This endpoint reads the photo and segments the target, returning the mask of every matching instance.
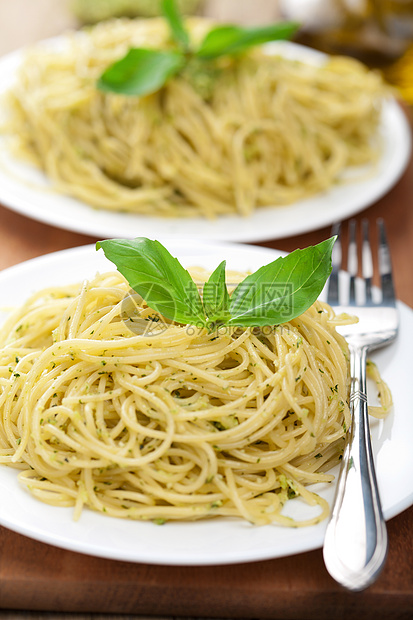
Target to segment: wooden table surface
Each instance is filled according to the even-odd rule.
[[[377,582],[362,593],[348,593],[338,586],[326,572],[320,550],[280,559],[246,564],[212,567],[167,567],[112,561],[65,551],[30,539],[0,527],[0,610],[25,610],[60,613],[125,614],[136,616],[250,618],[340,620],[346,618],[379,619],[380,618],[413,618],[413,507],[388,521],[389,553],[386,565]],[[357,221],[366,217],[373,224],[377,217],[385,218],[392,251],[396,288],[400,299],[413,308],[413,160],[398,183],[386,196],[357,216]],[[96,238],[58,229],[29,219],[0,206],[0,269],[49,252],[95,242]],[[297,247],[319,242],[330,234],[329,228],[298,236],[269,242],[261,245],[289,251]],[[44,22],[38,20],[38,38],[55,33],[43,31]],[[48,22],[57,32],[65,21],[59,18]],[[3,30],[7,25],[4,21],[4,3],[0,8]],[[24,0],[15,0],[14,11],[24,4]],[[49,5],[53,4],[47,0],[37,0],[35,4]],[[31,41],[35,36],[32,29],[25,38]],[[9,34],[9,48],[13,39]],[[32,3],[26,0],[26,9]]]

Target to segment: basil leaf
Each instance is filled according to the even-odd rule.
[[[163,0],[162,5],[162,12],[168,22],[172,36],[176,43],[182,47],[186,51],[189,47],[190,40],[187,30],[185,29],[183,21],[174,0]]]
[[[229,307],[230,299],[226,285],[225,274],[226,261],[224,259],[210,276],[207,282],[205,282],[203,289],[203,302],[208,321],[213,323],[220,322],[226,322],[229,318]]]
[[[98,81],[98,88],[103,91],[113,92],[121,94],[140,96],[147,95],[157,91],[174,75],[183,67],[185,60],[183,53],[175,51],[165,51],[137,48],[132,48],[124,57],[107,68],[103,73]]]
[[[263,44],[270,41],[290,38],[298,28],[299,24],[292,22],[280,22],[275,24],[267,26],[254,28],[244,28],[236,26],[228,25],[219,26],[210,30],[206,35],[196,53],[197,56],[210,59],[229,54],[239,53],[252,46]]]
[[[189,274],[161,243],[144,238],[129,240],[117,239],[100,241],[96,245],[96,249],[102,248],[107,258],[112,261],[128,281],[131,287],[143,297],[149,306],[166,317],[179,323],[209,327],[223,324],[247,327],[271,325],[287,322],[305,312],[319,296],[331,271],[331,255],[336,236],[314,246],[296,250],[284,258],[279,258],[245,278],[236,288],[230,298],[225,281],[225,260],[218,266],[204,285],[204,305],[202,302],[196,285]]]
[[[320,294],[331,271],[331,258],[332,250],[336,237],[332,237],[315,246],[296,250],[285,257],[281,257],[248,276],[239,284],[231,296],[230,309],[231,317],[227,324],[241,326],[257,326],[272,325],[286,322],[300,315],[314,303]]]
[[[169,252],[160,242],[138,237],[134,240],[114,239],[97,242],[96,249],[102,248],[107,258],[115,264],[119,272],[126,278],[133,289],[140,294],[149,306],[169,319],[185,324],[206,325],[206,319],[201,299],[196,285],[187,270]]]

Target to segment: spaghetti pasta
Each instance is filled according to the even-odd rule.
[[[171,217],[214,217],[234,213],[247,216],[257,207],[268,205],[285,205],[327,189],[340,180],[340,176],[347,167],[370,164],[378,159],[380,144],[377,129],[380,116],[380,104],[385,92],[380,76],[349,58],[331,58],[321,66],[306,64],[256,50],[236,59],[222,58],[206,69],[192,69],[171,80],[159,92],[140,98],[100,92],[95,84],[103,70],[126,53],[129,47],[165,47],[169,45],[167,27],[162,19],[150,20],[118,20],[100,24],[87,31],[66,38],[62,50],[39,46],[30,50],[19,72],[18,79],[8,96],[8,119],[5,130],[11,138],[14,152],[29,159],[44,171],[57,191],[70,195],[97,208]],[[210,24],[199,18],[188,21],[194,40],[200,39]]]
[[[38,292],[8,318],[0,333],[0,462],[20,470],[19,479],[41,501],[60,506],[73,506],[78,519],[84,506],[117,517],[162,521],[182,519],[191,520],[216,516],[238,516],[256,524],[309,525],[328,516],[328,502],[306,488],[311,483],[332,481],[333,476],[325,472],[339,461],[350,420],[347,400],[349,383],[347,344],[334,328],[338,321],[330,307],[318,301],[302,315],[286,324],[265,328],[227,328],[217,333],[166,322],[142,301],[138,304],[138,316],[125,312],[129,288],[121,274],[110,272],[78,285],[52,288]],[[321,506],[317,516],[297,523],[281,512],[288,498],[300,495],[308,504]],[[204,275],[200,270],[193,272],[198,279]]]

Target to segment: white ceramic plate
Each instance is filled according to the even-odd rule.
[[[137,522],[111,518],[85,509],[78,523],[72,520],[72,510],[46,505],[32,497],[17,481],[17,471],[0,465],[0,524],[29,537],[70,550],[113,559],[168,565],[199,565],[231,563],[268,559],[302,552],[322,546],[326,523],[301,529],[285,528],[274,525],[255,527],[240,519],[222,518],[197,522],[169,523],[161,526],[148,522]],[[385,421],[372,421],[372,433],[378,479],[385,517],[389,519],[413,504],[413,418],[411,414],[411,350],[413,330],[413,313],[407,306],[400,304],[401,330],[397,342],[374,355],[384,378],[391,387],[394,399],[394,408]],[[96,273],[112,269],[113,265],[90,245],[37,258],[0,273],[0,307],[21,303],[33,291],[45,286],[79,281]],[[252,270],[275,259],[280,253],[268,249],[177,240],[166,244],[172,254],[178,256],[185,266],[200,265],[210,269],[214,268],[226,257],[229,269]],[[290,516],[304,517],[312,511],[298,500],[291,500],[286,509]],[[315,489],[331,502],[335,485],[316,485]]]
[[[356,180],[336,185],[327,191],[285,207],[268,207],[257,209],[249,219],[232,214],[210,222],[200,218],[182,219],[169,219],[135,215],[97,210],[75,199],[53,192],[47,179],[42,173],[13,158],[8,151],[4,138],[0,140],[0,203],[31,218],[59,227],[102,238],[146,236],[150,238],[162,236],[178,236],[192,239],[252,242],[285,237],[318,229],[357,213],[376,201],[395,184],[406,167],[411,149],[410,129],[404,114],[396,101],[390,99],[384,103],[380,131],[383,142],[383,153],[374,172],[363,176],[363,170],[357,169]],[[325,55],[307,48],[286,41],[269,45],[269,50],[290,57],[317,64],[322,63]],[[12,86],[24,53],[18,50],[0,60],[0,95]],[[62,37],[43,42],[54,49],[62,46]],[[353,175],[354,171],[347,171],[342,177]]]

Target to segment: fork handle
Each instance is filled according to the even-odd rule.
[[[346,588],[355,591],[362,590],[374,582],[383,566],[387,555],[387,532],[379,495],[370,438],[366,389],[366,364],[367,346],[350,346],[351,385],[350,394],[351,427],[342,460],[331,517],[327,527],[323,551],[325,564],[331,576]]]

